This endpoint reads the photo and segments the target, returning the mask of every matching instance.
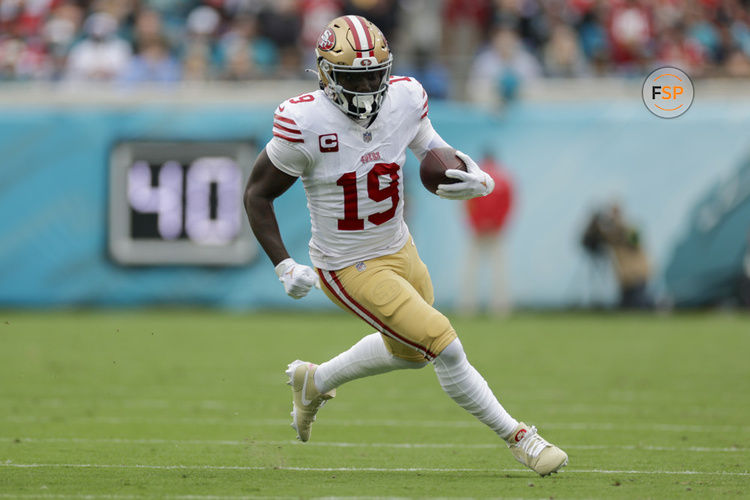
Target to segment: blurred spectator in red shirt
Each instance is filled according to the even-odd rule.
[[[507,225],[513,204],[513,188],[510,176],[500,163],[490,154],[486,154],[480,164],[480,168],[489,174],[495,182],[495,190],[486,196],[469,200],[465,204],[471,232],[471,236],[462,277],[463,287],[458,303],[459,311],[465,314],[476,314],[481,306],[477,296],[480,286],[479,276],[489,276],[490,283],[488,299],[485,304],[490,314],[503,315],[509,314],[511,306],[505,269],[505,255],[503,230]]]
[[[617,2],[611,12],[608,29],[612,45],[612,57],[615,64],[624,68],[637,71],[649,59],[649,43],[653,36],[653,25],[652,14],[646,3],[641,0],[626,0],[622,2]]]
[[[39,36],[46,18],[50,11],[62,3],[60,0],[37,0],[33,1],[11,0],[0,1],[0,33],[7,33],[11,32],[18,36],[27,37]]]

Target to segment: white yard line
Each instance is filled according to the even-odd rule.
[[[155,399],[116,399],[96,398],[96,407],[117,408],[137,408],[158,409],[183,408],[207,410],[236,410],[241,407],[237,401],[223,400],[177,400]],[[16,407],[20,405],[25,405],[36,408],[66,408],[70,407],[79,408],[81,404],[81,398],[35,398],[29,399],[0,396],[0,407]]]
[[[10,494],[0,493],[0,498],[9,498],[13,499],[20,498],[60,499],[95,500],[95,499],[110,500],[132,500],[157,497],[153,495],[140,496],[134,495],[101,494]],[[284,499],[296,499],[300,497],[294,496],[285,497],[279,496],[234,496],[212,495],[158,495],[159,498],[174,500],[233,500]],[[347,497],[351,499],[359,499],[372,498],[374,497]]]
[[[21,464],[9,462],[0,463],[0,467],[17,468],[81,468],[104,469],[139,469],[162,470],[218,470],[241,471],[262,471],[271,470],[313,472],[471,472],[492,473],[531,472],[527,469],[513,468],[482,469],[476,468],[440,468],[418,467],[396,467],[392,468],[376,467],[299,467],[277,466],[225,466],[203,465],[185,465],[181,464],[169,465],[125,464],[47,464],[37,463]],[[679,475],[745,476],[750,476],[750,472],[704,471],[633,470],[569,469],[565,468],[562,472],[571,473],[616,474]]]
[[[0,493],[0,498],[8,498],[15,499],[19,498],[60,499],[93,500],[99,499],[106,500],[141,500],[147,498],[160,498],[170,500],[277,500],[299,499],[299,496],[260,496],[242,495],[238,496],[224,495],[146,495],[142,496],[132,495],[104,494],[15,494]],[[381,496],[377,497],[369,496],[328,496],[324,497],[311,497],[329,500],[382,500],[386,498],[389,500],[410,500],[414,497],[385,497]],[[442,497],[440,498],[459,500],[467,497]]]
[[[102,416],[82,417],[61,417],[30,415],[0,415],[0,421],[19,423],[96,423],[117,425],[137,423],[148,423],[206,425],[275,426],[288,426],[290,421],[286,419],[262,419],[244,418],[236,414],[222,417],[159,417],[155,416],[129,417]],[[551,422],[535,424],[541,429],[620,431],[624,430],[643,431],[712,433],[719,432],[750,432],[750,426],[738,425],[693,425],[650,423],[620,423],[602,422],[594,423],[578,422],[558,423]],[[444,421],[384,419],[322,419],[316,425],[321,426],[350,427],[407,427],[458,428],[482,428],[481,424],[474,420],[458,421]]]
[[[101,438],[55,437],[40,438],[24,437],[20,438],[0,437],[0,443],[18,440],[22,443],[118,444],[179,445],[240,446],[267,445],[277,446],[282,445],[295,445],[310,447],[363,448],[418,449],[506,449],[505,445],[501,443],[386,443],[327,442],[323,441],[309,442],[304,444],[294,440],[182,440],[151,438],[136,439],[120,438]],[[750,448],[726,447],[697,447],[693,446],[681,447],[670,446],[608,445],[582,445],[566,444],[560,446],[565,449],[596,450],[613,449],[639,451],[701,452],[718,453],[737,453],[750,452]]]
[[[179,399],[175,400],[159,399],[132,399],[128,398],[116,399],[96,398],[96,407],[117,408],[129,408],[166,409],[183,408],[222,411],[237,411],[242,409],[243,405],[237,400],[199,400]],[[578,413],[605,412],[622,413],[632,409],[631,405],[609,403],[595,404],[564,402],[553,402],[541,399],[538,401],[544,403],[545,408],[568,413]],[[21,405],[36,408],[79,408],[81,404],[81,398],[36,398],[28,399],[16,397],[6,397],[0,396],[0,408],[15,407]],[[533,400],[525,399],[526,404]]]

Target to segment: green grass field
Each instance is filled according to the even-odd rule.
[[[273,313],[248,315],[202,311],[49,313],[0,311],[0,498],[178,498],[201,500],[268,497],[571,498],[687,498],[750,497],[750,317],[738,315],[645,316],[568,314],[521,315],[505,321],[453,319],[469,357],[513,416],[538,426],[543,436],[567,450],[571,462],[562,473],[543,479],[520,466],[495,435],[457,406],[441,391],[431,367],[355,381],[339,389],[338,397],[321,410],[310,443],[296,443],[290,425],[291,394],[282,375],[287,363],[296,358],[320,362],[347,348],[371,330],[352,317],[334,314]]]

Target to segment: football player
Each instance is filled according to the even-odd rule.
[[[346,351],[319,365],[297,360],[289,364],[287,372],[293,393],[292,425],[301,441],[308,441],[317,410],[335,395],[337,387],[349,381],[398,369],[420,368],[432,362],[440,385],[449,396],[505,440],[516,459],[543,476],[557,471],[568,462],[565,452],[543,439],[534,427],[515,420],[500,404],[481,375],[470,365],[450,320],[431,306],[434,300],[431,281],[403,218],[403,170],[407,146],[421,160],[430,149],[448,146],[431,126],[426,93],[414,78],[391,76],[392,54],[380,29],[362,17],[349,15],[334,19],[322,30],[316,50],[319,90],[288,99],[275,109],[272,138],[255,162],[243,199],[253,232],[273,264],[286,293],[297,300],[319,285],[333,302],[364,320],[376,330]],[[273,208],[273,200],[284,193],[298,178],[302,178],[313,228],[308,250],[314,268],[295,262],[284,247]],[[441,185],[436,193],[446,199],[467,199],[489,194],[495,183],[468,155],[457,152],[468,171],[448,170],[446,174],[459,182]]]

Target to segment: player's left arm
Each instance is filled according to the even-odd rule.
[[[445,176],[459,180],[452,184],[439,184],[436,194],[443,198],[464,200],[487,195],[494,189],[494,181],[489,174],[481,170],[475,162],[466,154],[457,150],[455,155],[463,161],[467,168],[465,172],[461,170],[453,169],[446,170]],[[424,158],[429,150],[444,147],[452,147],[446,143],[434,129],[428,117],[423,116],[419,123],[419,128],[415,137],[409,146],[420,161]]]

